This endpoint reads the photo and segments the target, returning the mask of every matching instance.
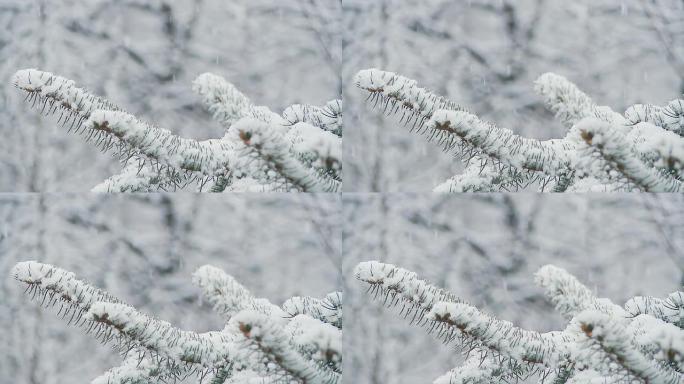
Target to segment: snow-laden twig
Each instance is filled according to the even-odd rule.
[[[203,103],[214,119],[228,129],[236,122],[241,119],[247,117],[252,117],[267,122],[277,121],[279,116],[263,106],[256,106],[243,94],[233,85],[221,77],[210,73],[204,73],[196,78],[193,83],[193,91],[201,97]]]
[[[322,107],[296,104],[289,107],[283,111],[283,117],[291,126],[301,122],[310,124],[332,133],[339,137],[342,137],[342,129],[343,125],[342,118],[342,100],[332,100]]]
[[[660,363],[673,368],[678,372],[684,372],[684,334],[680,328],[664,321],[651,316],[642,314],[636,317],[630,325],[629,331],[634,335],[634,340],[641,350],[647,353]]]
[[[328,131],[322,130],[310,124],[303,122],[294,124],[286,135],[287,142],[291,143],[291,151],[299,161],[316,170],[320,175],[324,175],[338,182],[342,180],[337,176],[340,174],[342,166],[342,139],[338,136]]]
[[[204,297],[213,307],[214,311],[223,315],[228,320],[236,314],[244,310],[253,310],[269,316],[284,317],[285,313],[279,308],[266,299],[254,297],[248,289],[238,282],[231,276],[220,269],[209,265],[206,265],[199,268],[193,275],[193,283],[201,289]]]
[[[376,69],[368,69],[358,72],[355,78],[356,85],[369,94],[368,101],[375,106],[380,106],[383,111],[401,115],[401,122],[414,129],[421,129],[426,122],[431,118],[433,113],[440,110],[466,111],[461,106],[443,97],[436,95],[424,88],[419,88],[416,81],[393,73]]]
[[[375,261],[369,261],[358,264],[355,269],[354,274],[357,279],[369,285],[369,292],[376,297],[381,297],[385,305],[389,307],[400,306],[403,317],[410,318],[412,322],[424,323],[425,316],[436,303],[444,301],[455,302],[462,302],[457,296],[447,291],[432,285],[425,281],[418,278],[416,273],[388,264]]]
[[[91,384],[146,384],[163,378],[161,375],[166,371],[160,367],[158,363],[153,362],[142,354],[138,353],[129,353],[124,360],[123,364],[117,367],[111,369],[91,381]],[[179,372],[174,372],[174,374],[182,374]]]
[[[594,118],[587,118],[580,121],[576,126],[583,142],[578,151],[581,155],[576,163],[576,167],[595,177],[607,184],[614,184],[623,185],[628,188],[633,185],[638,189],[649,192],[678,192],[682,190],[682,183],[679,179],[679,174],[671,175],[665,174],[656,168],[649,166],[641,160],[641,155],[637,152],[636,148],[619,129],[613,125]],[[682,163],[678,145],[677,152],[674,156],[679,158],[675,163]]]
[[[675,325],[680,328],[684,328],[684,292],[678,291],[670,294],[664,299],[650,297],[638,296],[631,299],[625,304],[625,308],[631,315],[635,317],[641,314],[646,314]]]
[[[234,126],[230,137],[233,141],[240,160],[239,167],[246,170],[251,177],[262,180],[274,190],[296,190],[314,192],[336,192],[340,186],[340,182],[334,178],[316,171],[315,168],[308,167],[298,160],[296,155],[290,148],[291,143],[286,138],[279,127],[252,118],[246,118],[237,122]]]
[[[174,362],[200,364],[208,368],[213,368],[229,361],[235,353],[231,335],[224,332],[218,332],[198,333],[180,330],[172,326],[167,322],[152,318],[125,304],[111,303],[94,303],[90,309],[88,315],[91,320],[110,328],[112,332],[118,332],[139,346],[147,349]]]
[[[684,136],[684,100],[680,99],[671,100],[665,107],[651,105],[637,104],[630,107],[625,111],[625,116],[631,125],[635,125],[641,122],[646,122],[651,123],[659,127],[672,132],[680,136]]]
[[[332,292],[322,299],[307,297],[292,297],[283,304],[283,309],[289,316],[294,317],[301,314],[307,315],[314,318],[334,326],[338,328],[342,328],[342,292]]]
[[[84,124],[86,128],[112,135],[125,143],[141,155],[174,169],[199,172],[205,175],[213,175],[219,172],[224,172],[235,161],[231,143],[222,139],[213,139],[202,141],[182,138],[165,129],[158,128],[143,122],[128,113],[117,111],[94,110]]]
[[[561,76],[554,73],[544,73],[535,82],[535,90],[544,100],[546,106],[567,128],[571,128],[582,119],[589,117],[595,117],[608,122],[616,124],[620,124],[624,122],[624,117],[605,106],[599,106],[594,103],[590,97],[580,90],[577,86]]]
[[[451,178],[435,187],[433,191],[439,193],[485,192],[509,191],[521,189],[537,180],[537,177],[531,177],[530,171],[521,171],[516,168],[504,165],[493,161],[486,156],[476,155],[467,161],[467,165],[462,173],[455,175]]]
[[[185,172],[179,172],[173,169],[166,167],[161,167],[133,160],[130,160],[124,167],[121,172],[108,178],[91,189],[91,192],[100,193],[152,192],[159,191],[173,191],[183,188],[197,179],[197,177],[191,173]]]
[[[106,110],[117,111],[122,109],[105,99],[92,95],[85,90],[76,86],[74,81],[46,72],[33,69],[26,69],[15,72],[12,81],[14,86],[24,91],[27,95],[26,99],[32,106],[40,109],[41,113],[50,114],[60,112],[58,121],[71,129],[79,127],[82,122],[89,117],[91,112],[98,110]]]
[[[516,363],[508,359],[500,359],[493,357],[491,352],[475,350],[471,352],[462,365],[454,368],[448,372],[434,380],[432,384],[489,384],[493,382],[514,382],[529,376],[529,370],[528,365],[517,364],[515,367],[507,364]]]
[[[292,343],[297,346],[300,352],[312,359],[322,367],[337,373],[341,373],[342,369],[342,329],[307,315],[300,314],[296,316],[287,324],[286,329],[287,333],[292,335]]]
[[[567,168],[570,161],[567,144],[561,140],[553,140],[543,141],[524,138],[515,134],[510,129],[503,129],[491,124],[484,122],[474,115],[463,111],[455,111],[441,110],[434,113],[426,125],[427,129],[435,131],[430,137],[442,143],[446,149],[459,148],[459,153],[469,148],[476,148],[478,152],[506,165],[515,168],[528,171],[536,171],[554,175],[559,169]]]
[[[539,269],[535,275],[535,283],[539,286],[544,289],[547,299],[554,305],[556,310],[569,320],[586,310],[595,310],[607,314],[615,316],[626,317],[627,313],[623,308],[613,303],[608,299],[601,299],[596,297],[593,292],[584,285],[576,278],[563,269],[552,265],[546,265]]]
[[[232,318],[228,325],[229,329],[242,337],[246,346],[241,349],[250,354],[256,354],[256,360],[272,362],[264,365],[262,369],[270,375],[278,378],[283,381],[291,381],[316,384],[335,383],[339,380],[339,373],[328,370],[308,360],[291,344],[290,337],[284,329],[276,322],[266,316],[254,311],[243,311]]]
[[[12,276],[17,280],[27,285],[27,291],[32,297],[41,296],[40,301],[43,306],[53,306],[59,304],[58,314],[65,318],[69,316],[69,322],[75,321],[77,323],[83,322],[83,316],[90,308],[93,303],[99,302],[122,303],[122,301],[108,293],[77,279],[73,273],[50,265],[32,261],[17,263],[12,270]]]
[[[595,365],[597,361],[603,364],[599,367],[605,375],[622,377],[626,380],[639,380],[644,383],[665,384],[676,384],[684,382],[684,376],[672,369],[658,364],[638,350],[632,341],[632,337],[622,321],[596,311],[587,311],[578,315],[577,320],[583,332],[578,344],[582,348],[580,355],[583,360],[590,361]]]
[[[513,360],[528,363],[537,363],[552,366],[559,358],[558,354],[560,349],[558,342],[564,338],[558,333],[545,334],[516,328],[512,323],[496,319],[483,313],[471,305],[460,303],[439,302],[435,305],[427,316],[427,317],[443,326],[437,331],[446,342],[450,342],[459,337],[464,337]]]

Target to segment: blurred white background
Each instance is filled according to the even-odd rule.
[[[259,297],[265,297],[279,305],[292,296],[301,295],[322,297],[327,293],[341,289],[341,205],[339,196],[287,196],[235,195],[228,199],[224,196],[183,194],[139,196],[55,195],[4,195],[0,197],[0,325],[0,384],[24,384],[86,383],[121,361],[121,357],[109,346],[101,345],[90,335],[56,315],[58,307],[45,309],[23,294],[25,287],[10,277],[10,270],[17,261],[36,260],[73,271],[78,277],[107,290],[145,313],[167,321],[183,329],[202,331],[223,329],[222,318],[200,299],[200,291],[191,284],[192,272],[206,263],[223,269]]]
[[[361,69],[376,67],[415,79],[419,84],[464,106],[484,119],[528,137],[545,139],[564,137],[564,129],[543,106],[541,99],[533,92],[533,81],[542,73],[555,72],[575,83],[600,105],[609,105],[620,113],[635,103],[650,103],[660,105],[681,96],[684,91],[684,3],[680,0],[420,0],[344,0],[344,28],[343,93],[345,101],[345,190],[410,192],[430,190],[462,169],[461,161],[401,125],[398,117],[384,117],[365,103],[366,95],[353,85],[353,76]]]
[[[258,105],[266,105],[278,113],[291,104],[302,103],[321,105],[340,96],[341,40],[341,0],[178,0],[174,1],[108,0],[0,0],[0,151],[0,191],[86,191],[121,169],[119,162],[55,123],[59,115],[46,118],[23,103],[24,95],[10,84],[12,74],[22,68],[37,68],[70,78],[93,93],[104,96],[133,114],[185,137],[203,139],[223,136],[223,129],[205,112],[191,89],[191,82],[201,73],[212,72],[232,82]]]
[[[434,285],[448,289],[468,302],[501,319],[509,320],[524,328],[544,331],[564,329],[565,324],[534,283],[533,275],[542,265],[553,264],[566,269],[602,297],[606,297],[621,305],[635,295],[664,296],[683,287],[684,273],[684,195],[577,195],[501,194],[448,196],[399,194],[373,195],[344,196],[344,228],[345,324],[345,379],[347,383],[372,384],[400,384],[429,383],[461,362],[460,352],[453,347],[444,345],[433,336],[398,315],[399,308],[387,309],[366,293],[367,285],[356,280],[352,274],[354,266],[361,261],[378,260],[411,270]]]

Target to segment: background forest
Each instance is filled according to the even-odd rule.
[[[497,0],[381,0],[375,1],[349,0],[344,2],[344,65],[342,78],[345,104],[345,191],[428,191],[463,168],[461,162],[415,133],[411,133],[394,117],[382,117],[382,107],[375,111],[364,102],[367,95],[355,86],[353,79],[358,70],[374,67],[397,73],[417,81],[419,85],[464,106],[483,119],[527,137],[546,139],[564,136],[565,130],[544,107],[542,99],[533,92],[533,81],[543,73],[551,71],[566,77],[601,105],[608,105],[620,112],[637,103],[664,104],[684,93],[684,3],[680,0],[582,0],[569,2],[552,0],[501,1]]]
[[[419,383],[430,382],[462,361],[460,353],[398,315],[400,308],[388,309],[366,292],[367,286],[353,277],[353,269],[360,261],[377,260],[416,272],[420,278],[447,289],[485,312],[524,328],[545,331],[562,329],[566,324],[534,282],[534,274],[542,265],[551,264],[566,269],[602,297],[608,297],[621,305],[629,298],[640,294],[662,297],[680,288],[684,277],[684,232],[680,224],[684,218],[684,198],[679,195],[531,195],[429,196],[388,194],[345,196],[344,261],[345,291],[345,381],[352,383]]]
[[[257,296],[269,298],[278,305],[292,296],[305,295],[320,297],[340,288],[341,242],[340,200],[336,197],[296,196],[267,197],[259,196],[226,198],[180,194],[126,198],[97,196],[5,195],[0,197],[0,326],[4,330],[0,334],[0,383],[54,384],[88,382],[122,360],[110,346],[101,345],[90,335],[56,316],[57,308],[45,309],[24,295],[24,286],[10,277],[10,270],[17,261],[36,260],[72,271],[80,278],[107,290],[145,313],[170,322],[181,329],[203,331],[222,329],[225,323],[209,304],[200,302],[200,290],[191,283],[193,272],[202,265],[210,264],[230,273]]]
[[[13,72],[23,68],[37,68],[69,78],[94,93],[108,98],[131,113],[182,136],[203,139],[223,136],[223,128],[213,121],[191,89],[192,80],[205,71],[216,73],[234,84],[257,104],[267,106],[277,111],[296,103],[322,104],[340,95],[341,41],[339,34],[341,19],[341,2],[337,0],[285,0],[281,1],[247,0],[226,1],[214,0],[148,1],[126,0],[96,0],[24,1],[4,0],[0,2],[0,113],[0,130],[3,134],[0,150],[0,191],[18,192],[27,191],[68,192],[88,190],[122,168],[111,155],[98,153],[98,149],[56,124],[57,117],[44,119],[23,102],[24,96],[9,83]]]

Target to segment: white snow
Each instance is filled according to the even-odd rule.
[[[557,362],[559,358],[558,354],[565,350],[556,343],[556,335],[524,330],[516,327],[510,322],[496,319],[483,313],[473,306],[463,303],[439,302],[434,305],[426,317],[439,323],[445,323],[449,325],[451,330],[462,333],[468,338],[509,358],[520,362],[524,361],[552,365]]]
[[[545,265],[539,269],[535,275],[535,283],[539,286],[544,289],[546,296],[559,312],[569,319],[586,310],[596,310],[614,316],[623,317],[627,317],[626,311],[619,306],[614,304],[609,299],[600,299],[595,296],[594,293],[581,283],[573,276],[563,269],[552,265]]]
[[[290,337],[285,329],[268,317],[257,312],[247,310],[235,315],[230,321],[227,328],[244,339],[252,348],[240,350],[243,359],[254,359],[261,360],[266,359],[277,363],[269,364],[265,369],[273,375],[282,375],[296,381],[319,384],[335,384],[339,379],[339,374],[319,367],[312,361],[306,359],[291,346]]]
[[[35,69],[24,69],[16,72],[11,80],[15,86],[28,92],[36,94],[43,98],[53,99],[58,102],[57,105],[70,111],[86,116],[92,111],[96,109],[102,109],[115,110],[119,108],[109,102],[90,94],[86,91],[76,86],[74,81],[46,72]]]
[[[156,127],[140,121],[136,117],[125,112],[119,111],[96,110],[91,113],[89,119],[83,124],[93,130],[110,134],[136,149],[149,158],[179,170],[185,170],[198,171],[206,175],[213,175],[217,172],[224,172],[234,158],[233,147],[229,141],[222,139],[212,139],[201,141],[182,138],[165,129]]]
[[[294,125],[298,123],[308,123],[326,131],[331,132],[338,136],[341,136],[342,130],[342,100],[330,100],[323,108],[309,105],[296,104],[286,108],[283,112],[283,118],[287,121],[289,125]]]
[[[16,279],[37,288],[41,291],[50,291],[55,293],[57,297],[62,299],[69,305],[77,306],[82,309],[87,310],[93,302],[104,301],[116,303],[120,302],[119,300],[105,292],[98,289],[76,278],[74,274],[54,266],[33,261],[24,261],[16,264],[12,270],[12,275]]]
[[[342,324],[342,314],[341,310],[342,304],[342,292],[334,292],[329,294],[322,300],[316,298],[295,296],[283,303],[282,308],[291,317],[301,314],[305,314],[314,318],[336,326],[339,328]]]
[[[90,384],[102,384],[125,383],[134,384],[145,383],[163,374],[163,370],[156,364],[138,353],[130,352],[122,365],[111,369],[100,376],[92,380]]]
[[[145,164],[140,164],[135,161],[131,161],[125,166],[120,173],[105,180],[91,189],[91,192],[98,193],[113,193],[136,192],[151,192],[156,191],[155,185],[159,185],[163,178],[161,174]]]
[[[560,120],[569,128],[584,118],[589,117],[602,117],[604,120],[614,124],[624,124],[624,118],[607,107],[603,106],[598,106],[583,92],[572,83],[562,76],[550,72],[541,75],[535,82],[535,89],[536,93],[543,97],[548,109],[555,113],[557,118]]]
[[[239,312],[246,309],[257,311],[263,314],[277,318],[282,318],[286,315],[280,308],[270,303],[267,299],[254,297],[247,288],[246,288],[234,278],[220,269],[210,265],[206,265],[197,269],[193,275],[193,284],[201,288],[204,298],[213,306],[215,311],[224,315],[227,320]]]
[[[268,123],[272,122],[277,123],[281,121],[278,115],[272,112],[266,107],[260,106],[256,106],[242,93],[233,85],[220,76],[210,73],[204,73],[197,77],[193,83],[193,91],[202,97],[203,103],[212,114],[214,119],[222,123],[227,130],[236,122],[242,118],[247,117],[251,117],[256,118]]]
[[[623,182],[632,183],[645,191],[658,192],[676,192],[681,190],[681,182],[673,178],[664,175],[654,168],[650,167],[639,158],[639,154],[636,150],[633,143],[629,142],[626,135],[619,129],[607,122],[594,118],[584,118],[575,127],[584,141],[580,154],[576,162],[575,167],[598,177],[607,182]],[[660,143],[657,148],[665,150],[672,147],[664,147]],[[680,151],[677,147],[675,154]]]
[[[293,151],[301,156],[312,156],[322,162],[325,163],[325,159],[332,159],[340,164],[342,160],[342,139],[338,136],[328,131],[323,130],[310,124],[301,122],[294,125],[288,132],[286,138],[292,145]],[[316,167],[323,167],[325,164],[321,164]]]
[[[396,293],[410,304],[429,311],[436,302],[446,300],[457,302],[461,301],[456,296],[419,279],[415,273],[392,265],[375,261],[361,262],[354,268],[354,275],[357,279],[377,287],[385,293]]]
[[[332,325],[306,315],[297,315],[291,319],[286,328],[287,332],[292,335],[292,339],[295,345],[308,351],[315,360],[340,366],[342,362],[342,330]]]
[[[176,361],[200,364],[206,367],[212,367],[224,364],[235,355],[235,348],[232,341],[233,337],[224,331],[216,332],[198,333],[180,330],[172,326],[168,322],[155,319],[141,313],[134,308],[125,304],[98,302],[91,305],[89,310],[88,317],[95,322],[109,326],[128,337],[141,346],[161,355]]]
[[[438,110],[432,116],[427,125],[439,134],[449,138],[452,143],[462,141],[476,150],[508,165],[525,170],[532,170],[553,174],[558,170],[567,167],[569,160],[569,153],[556,144],[557,140],[541,141],[518,136],[509,129],[496,127],[479,119],[476,115],[463,111]],[[456,144],[448,143],[449,147]]]
[[[244,118],[233,125],[227,136],[234,143],[240,157],[238,167],[246,170],[247,174],[264,184],[281,183],[283,188],[287,190],[295,189],[312,192],[335,192],[339,187],[339,182],[325,177],[316,173],[314,169],[308,167],[297,159],[290,149],[291,145],[278,127],[252,118]]]
[[[435,111],[440,109],[459,110],[464,110],[460,106],[434,94],[426,89],[417,86],[417,81],[399,75],[394,73],[373,68],[360,71],[355,75],[355,82],[358,87],[367,91],[375,95],[379,95],[386,99],[390,100],[394,103],[391,109],[395,109],[396,105],[402,109],[416,115],[415,119],[429,119]],[[407,121],[411,121],[410,117]]]

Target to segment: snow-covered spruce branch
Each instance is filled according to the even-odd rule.
[[[314,333],[317,340],[310,340],[305,336],[305,346],[297,345],[295,341],[299,340],[301,335],[292,336],[292,329],[286,329],[277,321],[255,311],[243,311],[232,318],[228,326],[230,331],[240,335],[239,345],[246,359],[252,358],[258,361],[276,362],[278,364],[263,364],[262,373],[287,383],[296,382],[317,384],[328,383],[337,383],[340,377],[338,360],[341,362],[341,346],[340,329],[333,327],[333,329],[324,328],[326,324],[314,319],[308,318],[313,321],[307,325],[308,329],[303,330],[309,336]],[[315,353],[308,353],[307,348],[313,349]],[[320,355],[324,360],[321,365]],[[293,328],[301,330],[301,326]],[[336,341],[330,342],[331,337]]]
[[[646,356],[640,349],[638,344],[634,342],[635,336],[635,330],[629,328],[630,324],[619,318],[612,317],[595,311],[588,311],[580,314],[577,319],[583,332],[578,341],[579,350],[578,354],[585,363],[592,362],[594,369],[606,376],[620,377],[627,382],[634,382],[672,384],[684,382],[684,376],[674,368],[656,359],[660,356]],[[675,351],[680,354],[682,345],[677,345]],[[677,333],[681,334],[682,330],[678,328]],[[643,330],[644,333],[650,330]]]
[[[111,384],[115,383],[138,384],[144,384],[161,380],[165,377],[161,374],[165,371],[160,369],[159,365],[146,358],[141,354],[134,352],[130,352],[126,357],[122,365],[109,370],[102,375],[94,379],[91,384]]]
[[[77,279],[73,273],[49,265],[32,262],[21,262],[16,265],[12,272],[13,277],[27,286],[26,292],[34,298],[39,297],[43,306],[61,305],[57,314],[65,318],[69,317],[69,322],[74,321],[79,324],[85,322],[83,316],[94,303],[121,303],[122,301],[108,293]]]
[[[104,151],[110,151],[122,159],[125,168],[93,189],[102,192],[137,192],[163,190],[177,190],[193,185],[202,190],[211,183],[210,191],[281,191],[336,192],[341,184],[341,163],[342,107],[340,100],[333,100],[322,107],[299,105],[288,107],[281,116],[262,106],[257,106],[225,79],[213,74],[202,74],[194,81],[193,88],[215,120],[223,126],[226,131],[222,138],[201,140],[180,137],[168,130],[154,126],[126,112],[120,107],[77,86],[72,80],[34,69],[16,71],[12,81],[14,86],[26,92],[26,101],[46,115],[59,114],[58,122],[84,137]],[[244,138],[254,136],[253,141]]]
[[[251,176],[268,182],[268,190],[333,191],[338,190],[340,182],[334,177],[335,171],[328,175],[328,171],[339,166],[339,149],[341,145],[339,138],[325,131],[318,137],[309,136],[310,142],[305,142],[299,132],[302,124],[307,128],[316,129],[305,123],[299,123],[290,129],[291,136],[303,139],[298,141],[291,140],[274,126],[255,119],[245,118],[234,125],[233,130],[227,134],[236,145],[235,149],[239,159],[235,159],[239,169],[249,169]],[[321,163],[315,164],[311,162],[306,166],[306,159],[309,154]],[[317,132],[309,131],[308,134],[318,135]],[[288,150],[288,142],[293,144]]]
[[[458,297],[447,291],[432,285],[418,278],[416,273],[388,264],[380,263],[371,261],[358,264],[355,270],[356,278],[369,284],[369,293],[376,297],[381,297],[385,304],[391,306],[400,306],[402,315],[407,318],[411,317],[411,322],[425,323],[425,315],[432,310],[434,304],[442,301],[461,302]]]
[[[596,297],[594,293],[585,286],[576,278],[563,269],[552,265],[545,265],[535,274],[535,283],[544,290],[546,297],[554,306],[557,311],[563,315],[566,319],[570,320],[583,311],[593,310],[613,316],[628,317],[627,312],[621,307],[615,304],[608,299]]]
[[[682,292],[676,292],[663,299],[644,297],[634,298],[622,307],[604,298],[598,298],[574,277],[562,269],[551,265],[544,266],[537,272],[535,280],[555,307],[569,321],[565,329],[545,333],[522,329],[509,322],[488,315],[449,292],[433,286],[417,277],[415,273],[387,264],[371,261],[358,264],[355,271],[356,278],[369,285],[369,292],[380,298],[387,307],[399,307],[401,316],[419,312],[417,324],[446,343],[459,347],[468,353],[468,357],[462,366],[457,367],[435,380],[436,384],[497,383],[521,382],[535,377],[544,383],[609,383],[684,384],[684,328],[681,323],[679,313],[682,303]]]
[[[203,293],[203,297],[213,306],[214,311],[224,316],[227,321],[236,314],[244,310],[253,310],[266,315],[274,315],[282,318],[286,317],[285,313],[277,306],[271,303],[267,299],[254,297],[247,289],[231,276],[220,269],[209,265],[206,265],[199,268],[193,276],[193,283],[201,289]]]
[[[113,191],[123,192],[152,192],[162,190],[166,190],[183,189],[190,181],[184,174],[170,168],[158,167],[153,168],[143,161],[131,159],[124,166],[122,170],[119,174],[114,175],[92,188],[91,192],[101,193],[105,193]]]
[[[333,292],[322,299],[307,297],[294,297],[286,301],[282,306],[289,316],[293,317],[299,315],[306,315],[322,321],[326,323],[332,324],[339,328],[342,328],[342,296],[340,292]]]
[[[680,328],[684,328],[684,292],[673,292],[664,299],[649,297],[644,297],[638,296],[631,299],[625,304],[625,308],[631,315],[636,317],[641,314],[647,314],[664,321],[675,325]]]
[[[651,152],[638,152],[639,148],[647,147],[644,145],[635,145],[636,141],[647,142],[652,140],[653,136],[639,136],[633,141],[628,140],[629,136],[622,133],[618,127],[594,118],[586,118],[575,126],[584,142],[578,146],[577,168],[582,171],[577,174],[585,174],[595,177],[603,184],[613,185],[619,189],[630,189],[630,185],[638,186],[645,191],[670,192],[677,192],[682,190],[681,171],[681,162],[684,158],[684,139],[672,134],[671,141],[663,140],[661,148],[655,149],[655,156],[660,166],[654,161],[650,166],[644,159],[650,158]]]
[[[566,136],[558,139],[544,140],[523,137],[510,130],[482,120],[464,107],[420,87],[416,81],[393,73],[375,69],[367,69],[356,74],[356,86],[368,93],[368,103],[398,117],[400,122],[437,143],[446,151],[455,155],[466,162],[464,173],[455,176],[434,188],[438,192],[469,192],[523,189],[537,183],[542,191],[637,190],[659,192],[676,192],[682,190],[682,173],[684,157],[684,100],[676,99],[661,107],[646,105],[633,105],[622,115],[605,106],[600,106],[573,84],[561,76],[551,73],[542,74],[535,83],[535,90],[543,99],[547,108],[554,113],[567,130]]]
[[[457,383],[480,384],[490,384],[497,381],[513,382],[529,375],[529,369],[527,365],[521,365],[511,366],[511,361],[494,358],[491,353],[477,349],[470,352],[468,356],[462,365],[453,369],[434,380],[434,384],[452,384]]]
[[[255,297],[232,277],[216,267],[204,266],[195,271],[193,280],[216,311],[225,317],[227,325],[223,330],[203,333],[181,330],[164,321],[153,318],[124,303],[120,300],[76,278],[73,273],[45,264],[31,261],[17,264],[12,271],[14,278],[27,285],[27,292],[46,306],[59,306],[58,314],[79,325],[88,332],[93,332],[102,343],[111,344],[126,356],[122,365],[111,369],[91,382],[95,384],[134,383],[162,383],[185,382],[189,377],[214,384],[233,382],[303,383],[336,384],[340,378],[342,361],[341,346],[341,293],[334,292],[322,299],[307,299],[323,306],[314,312],[315,304],[307,305],[317,317],[302,313],[291,316],[292,303],[281,308],[265,299]],[[301,298],[290,299],[299,302]]]

